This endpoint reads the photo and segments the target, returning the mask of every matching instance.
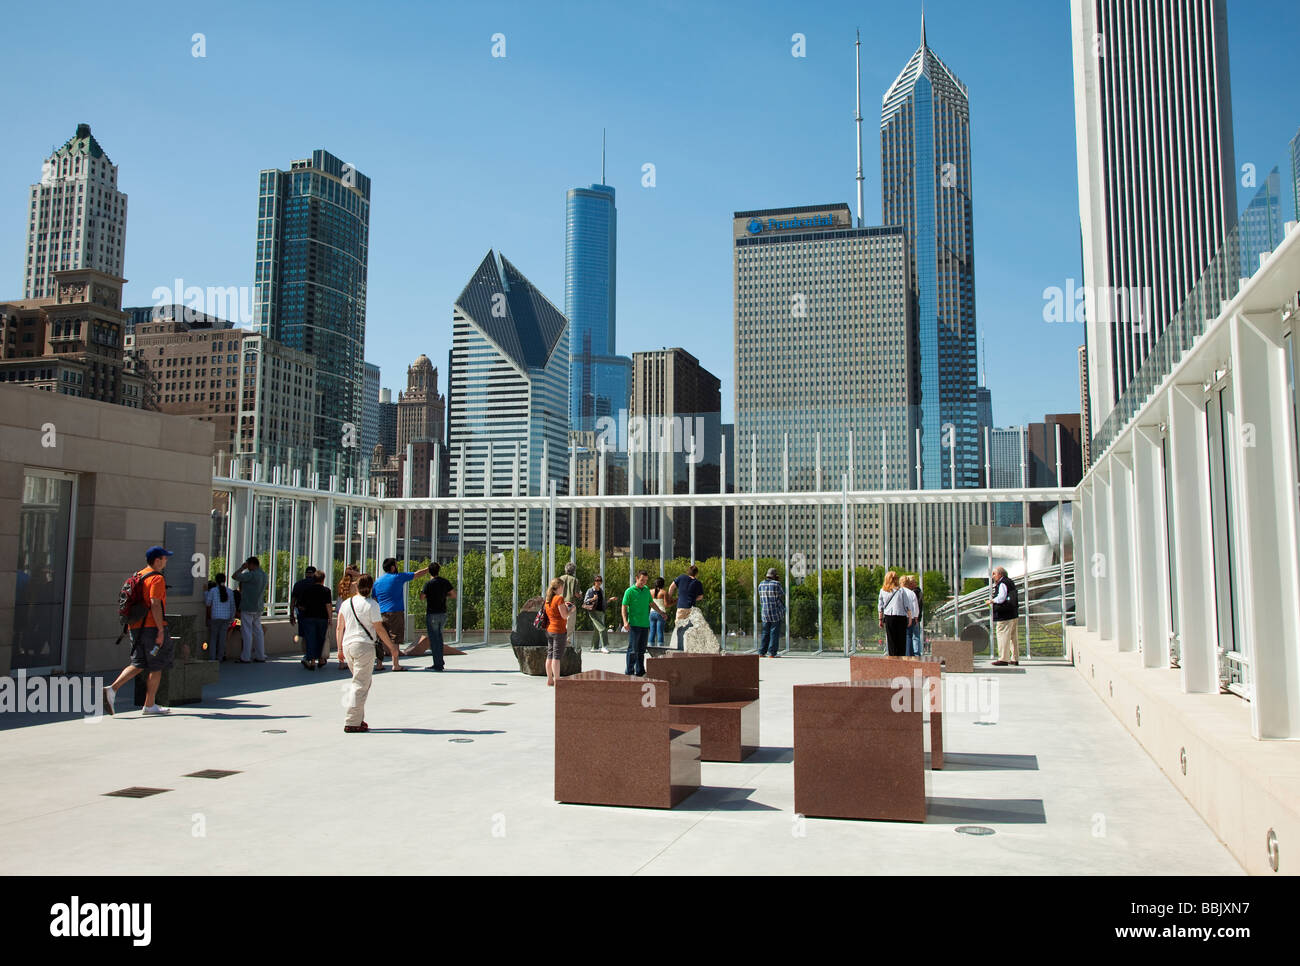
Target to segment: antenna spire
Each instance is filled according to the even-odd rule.
[[[602,128],[602,162],[601,185],[605,184],[606,168],[606,141],[605,128]]]
[[[857,187],[857,227],[862,228],[864,224],[863,204],[864,192],[864,182],[862,158],[862,131],[861,94],[860,41],[860,30],[857,30],[855,44],[856,76],[856,106],[855,115],[857,146],[857,171],[856,175]]]
[[[922,3],[921,8],[921,47],[924,48],[927,46],[925,22],[925,16],[924,3]]]

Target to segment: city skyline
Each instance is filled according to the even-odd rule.
[[[253,87],[227,73],[224,86],[197,70],[227,71],[237,51],[258,49],[257,40],[218,16],[206,34],[206,58],[191,57],[191,32],[168,34],[146,18],[128,18],[139,39],[105,21],[106,38],[175,49],[154,68],[175,82],[129,109],[58,81],[42,100],[39,113],[21,106],[11,138],[34,147],[0,158],[0,213],[13,214],[25,201],[40,143],[57,146],[71,126],[85,121],[111,145],[133,208],[125,271],[127,304],[147,304],[152,289],[179,277],[199,285],[253,284],[246,255],[250,184],[269,159],[299,157],[312,145],[329,147],[378,179],[396,178],[377,196],[366,358],[390,372],[402,372],[412,356],[400,313],[401,280],[429,267],[423,283],[438,303],[453,297],[475,261],[461,252],[504,246],[537,267],[532,274],[544,291],[562,292],[563,224],[560,191],[597,176],[598,126],[610,127],[609,182],[621,192],[621,353],[680,343],[723,377],[724,419],[734,419],[729,328],[732,306],[723,214],[765,204],[848,197],[852,176],[853,30],[858,13],[845,6],[785,17],[754,11],[735,27],[748,46],[762,51],[769,68],[739,100],[724,75],[731,53],[709,48],[720,63],[698,79],[733,98],[715,125],[701,124],[709,106],[681,107],[688,99],[708,101],[670,72],[650,72],[656,97],[640,112],[634,86],[620,80],[591,104],[590,137],[574,137],[539,119],[518,119],[546,148],[507,168],[493,153],[450,149],[434,157],[428,125],[414,125],[399,151],[388,109],[366,102],[378,119],[360,122],[347,110],[367,99],[345,91],[329,107],[271,124],[232,122]],[[927,4],[929,39],[959,64],[975,101],[971,147],[981,188],[978,317],[991,345],[1001,333],[1016,343],[987,361],[996,424],[1026,423],[1076,405],[1074,354],[1083,340],[1082,326],[1042,323],[1043,289],[1080,278],[1068,9],[1045,11],[1024,3],[1003,5],[1030,42],[1015,69],[982,50],[990,17],[952,4]],[[447,66],[482,77],[485,89],[474,98],[500,96],[535,81],[537,99],[588,82],[629,53],[601,47],[586,67],[556,67],[536,49],[589,29],[573,18],[538,18],[522,7],[491,14],[441,13],[434,19],[448,34]],[[1296,93],[1270,81],[1273,56],[1232,57],[1236,85],[1273,91],[1267,102],[1234,104],[1238,160],[1271,161],[1294,128]],[[863,93],[867,117],[916,39],[920,5],[882,12],[864,36]],[[222,150],[184,171],[164,170],[143,148],[147,134],[178,111],[199,129],[220,133]],[[1229,7],[1231,43],[1286,47],[1296,28],[1279,19],[1280,4],[1237,4]],[[742,147],[741,132],[794,126],[799,136],[756,153]],[[1070,212],[1038,220],[1032,239],[1002,200],[1009,193],[1035,210]],[[867,224],[878,223],[879,157],[866,150]],[[413,175],[432,185],[464,182],[464,188],[396,204]],[[452,333],[435,324],[416,348],[444,359]],[[0,240],[0,257],[19,263],[23,239],[10,232]],[[701,11],[697,31],[704,35],[724,22],[717,9]],[[680,36],[683,61],[693,60],[706,36]],[[504,27],[508,57],[494,61],[489,37]],[[656,163],[657,187],[641,188],[642,164]],[[396,69],[365,78],[367,91],[388,84]],[[674,318],[685,319],[691,339],[669,338]],[[791,57],[794,33],[806,36],[806,58]],[[825,143],[814,152],[795,146],[812,132]],[[178,221],[202,223],[206,231],[174,233]],[[375,38],[363,30],[353,40],[362,52]],[[1031,91],[1019,81],[1025,71],[1042,78]],[[672,34],[672,18],[647,29]],[[472,110],[439,101],[440,112]],[[1281,29],[1263,32],[1249,28],[1264,21]],[[304,42],[334,43],[311,32]]]

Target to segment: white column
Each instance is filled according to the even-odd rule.
[[[1110,543],[1112,509],[1110,474],[1113,462],[1108,458],[1099,463],[1094,486],[1094,503],[1096,544],[1092,556],[1092,567],[1096,582],[1098,609],[1098,622],[1097,633],[1101,640],[1116,641],[1115,601],[1112,550]]]
[[[1171,491],[1175,535],[1174,544],[1177,580],[1174,598],[1178,615],[1183,690],[1194,693],[1217,693],[1219,689],[1215,633],[1216,619],[1208,465],[1209,461],[1203,388],[1199,385],[1175,385],[1170,389],[1169,448]]]
[[[1137,426],[1134,430],[1133,473],[1134,477],[1133,534],[1135,545],[1140,551],[1134,573],[1137,604],[1137,619],[1144,667],[1167,667],[1169,663],[1167,532],[1164,522],[1165,500],[1161,451],[1162,437],[1158,426]]]
[[[1252,733],[1257,738],[1300,738],[1300,615],[1297,545],[1297,485],[1293,460],[1288,458],[1293,442],[1285,348],[1267,331],[1276,327],[1270,318],[1255,323],[1239,314],[1230,321],[1235,377],[1232,382],[1238,426],[1237,459],[1229,461],[1235,469],[1232,489],[1240,519],[1234,522],[1233,532],[1242,571],[1236,583],[1250,592],[1236,596],[1243,602],[1243,626],[1250,665]]]
[[[1134,559],[1133,458],[1130,452],[1112,453],[1110,499],[1111,510],[1110,551],[1107,570],[1111,584],[1115,609],[1113,630],[1118,649],[1123,652],[1137,650],[1139,637],[1134,589],[1135,573]]]

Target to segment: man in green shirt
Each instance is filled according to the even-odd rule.
[[[649,574],[642,569],[636,573],[634,586],[627,588],[622,599],[623,630],[629,634],[625,672],[627,675],[644,676],[645,672],[644,658],[648,642],[650,608],[652,607],[663,616],[664,612],[653,599],[647,585]]]

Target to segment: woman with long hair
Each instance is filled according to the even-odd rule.
[[[378,604],[371,596],[375,580],[370,574],[360,574],[354,584],[355,591],[350,597],[339,602],[336,630],[336,638],[340,652],[344,654],[352,674],[352,682],[345,705],[347,710],[344,731],[350,733],[365,732],[370,729],[364,719],[364,709],[374,670],[374,650],[377,642],[381,642],[391,650],[392,642],[384,625]]]
[[[568,622],[570,615],[575,612],[575,605],[565,600],[564,584],[558,577],[549,583],[543,606],[546,617],[547,645],[546,669],[548,686],[554,686],[561,675],[561,667],[568,635]]]
[[[218,573],[205,595],[205,606],[208,629],[208,643],[212,650],[211,659],[218,661],[224,660],[226,642],[230,625],[235,613],[235,603],[233,595],[226,586],[226,574]]]
[[[650,625],[648,642],[649,646],[655,644],[663,645],[666,621],[665,614],[667,610],[667,594],[664,577],[655,578],[652,591],[652,598],[659,609],[652,608],[650,615]]]
[[[885,574],[884,582],[878,596],[879,625],[885,629],[888,656],[904,656],[906,652],[906,637],[909,620],[915,608],[911,601],[910,592],[901,585],[897,572],[892,569]]]
[[[341,607],[344,601],[355,593],[355,583],[360,574],[359,565],[354,563],[345,567],[344,573],[337,587],[336,600]],[[338,654],[338,670],[347,670],[344,653],[340,650]]]

